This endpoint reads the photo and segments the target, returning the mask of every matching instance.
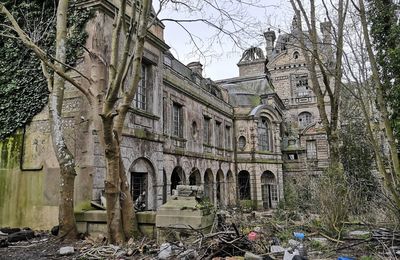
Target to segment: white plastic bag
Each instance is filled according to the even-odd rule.
[[[292,260],[294,256],[299,255],[299,253],[297,249],[295,249],[293,253],[289,253],[289,251],[287,250],[285,250],[284,256],[283,260]]]

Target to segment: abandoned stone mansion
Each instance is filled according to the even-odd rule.
[[[329,153],[326,136],[320,124],[316,98],[311,89],[306,63],[293,32],[279,35],[269,30],[265,32],[266,50],[251,46],[238,62],[239,73],[237,77],[215,81],[202,76],[202,64],[194,61],[185,66],[169,52],[169,47],[163,37],[164,24],[159,23],[150,29],[145,46],[142,68],[142,77],[125,126],[121,147],[124,164],[134,199],[145,191],[146,210],[155,210],[167,201],[178,184],[202,185],[205,195],[214,205],[223,208],[241,203],[261,210],[275,208],[283,197],[285,181],[303,174],[319,174],[327,166]],[[57,223],[59,169],[52,149],[47,118],[46,108],[25,127],[21,138],[10,138],[0,151],[16,162],[0,164],[0,226],[28,226],[38,228],[49,228]],[[93,201],[99,201],[104,185],[106,170],[104,154],[99,142],[98,127],[88,116],[89,105],[77,90],[70,85],[66,90],[63,112],[64,126],[70,148],[74,153],[78,165],[76,181],[76,208],[81,211]],[[105,57],[109,54],[113,17],[113,1],[88,1],[97,12],[87,25],[88,36],[86,48]],[[86,76],[106,79],[106,73],[102,63],[85,53],[78,67]],[[322,23],[321,28],[324,41],[329,41],[329,23]]]

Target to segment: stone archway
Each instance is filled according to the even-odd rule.
[[[275,175],[270,171],[266,171],[262,174],[261,179],[261,187],[263,204],[263,208],[266,209],[275,208],[277,205],[278,201],[278,197],[276,181]]]
[[[199,170],[195,167],[191,170],[191,172],[189,176],[189,185],[193,185],[200,186],[201,184],[201,175]]]
[[[225,186],[224,175],[221,169],[219,169],[216,176],[216,195],[217,203],[219,206],[223,206],[226,204],[224,203],[225,197]]]
[[[230,169],[227,173],[227,180],[226,184],[227,192],[226,191],[227,197],[227,204],[230,206],[232,206],[236,204],[236,195],[235,182],[233,174],[231,170]]]
[[[183,167],[177,166],[176,166],[173,171],[171,175],[171,185],[170,194],[173,195],[173,190],[175,190],[176,189],[178,185],[182,185],[186,183],[186,180],[185,173],[182,168]]]
[[[207,196],[212,204],[214,201],[214,181],[213,174],[211,170],[212,169],[207,169],[204,175],[204,194],[206,198]]]
[[[250,175],[248,171],[243,170],[239,172],[238,177],[238,181],[239,199],[242,200],[251,200],[251,192]]]
[[[155,209],[157,205],[156,204],[157,192],[155,188],[157,185],[157,181],[155,177],[155,173],[154,168],[151,162],[146,158],[137,158],[132,164],[129,169],[130,175],[130,191],[134,202],[140,195],[144,195],[144,202],[146,206],[146,209]]]

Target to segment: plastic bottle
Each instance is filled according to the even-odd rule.
[[[297,240],[299,243],[299,245],[297,247],[299,254],[299,256],[306,257],[307,255],[307,251],[305,246],[303,242],[305,236],[304,233],[302,233],[294,232],[294,236]]]

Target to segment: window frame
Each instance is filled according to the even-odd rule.
[[[147,98],[149,75],[150,65],[143,62],[142,61],[141,68],[141,77],[138,83],[137,89],[133,100],[135,108],[140,110],[147,111],[148,107],[148,96]]]
[[[210,145],[211,143],[211,135],[210,131],[211,127],[211,118],[207,116],[204,116],[203,119],[203,143],[207,145]]]
[[[225,148],[228,149],[232,149],[232,143],[231,126],[229,125],[225,125]]]
[[[303,128],[313,123],[313,116],[310,112],[306,111],[302,111],[298,116],[298,121],[300,129],[301,128]]]
[[[173,101],[172,107],[172,111],[171,115],[172,117],[172,135],[179,138],[183,138],[183,127],[184,123],[183,114],[183,107],[180,103],[174,102]]]
[[[271,133],[269,125],[270,125],[269,120],[265,117],[261,117],[258,122],[257,126],[258,136],[258,149],[261,151],[269,151],[273,150],[270,148],[272,147],[271,142]]]
[[[306,140],[306,156],[308,160],[316,160],[317,158],[317,144],[316,140]],[[310,149],[311,145],[312,144],[313,149]]]

